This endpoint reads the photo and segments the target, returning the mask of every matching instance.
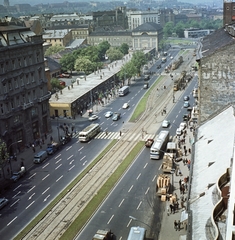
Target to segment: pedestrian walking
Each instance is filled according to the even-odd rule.
[[[182,192],[183,196],[185,192],[185,188],[183,184],[182,186]]]
[[[191,154],[191,148],[188,149],[189,154]]]
[[[184,202],[182,200],[180,203],[181,205],[182,210],[184,207]]]
[[[175,219],[174,224],[174,228],[177,232],[178,224],[176,220]]]
[[[185,156],[187,156],[187,149],[185,149]]]
[[[120,135],[121,137],[122,133],[120,130]]]
[[[182,230],[181,229],[181,223],[179,219],[178,221],[178,225],[177,223],[178,231]]]
[[[169,217],[170,213],[170,209],[168,205],[167,207],[167,214]]]
[[[180,178],[179,183],[179,187],[181,187],[182,180]]]
[[[106,137],[108,135],[108,131],[106,131]]]
[[[173,205],[173,214],[175,214],[175,209],[176,211],[175,206],[173,203],[172,207]]]
[[[174,212],[173,211],[173,206],[174,205],[170,204],[170,213]]]
[[[175,205],[176,207],[177,212],[179,208],[179,204],[178,201],[176,201]]]

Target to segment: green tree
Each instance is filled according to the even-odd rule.
[[[140,74],[141,72],[142,65],[143,67],[147,62],[147,60],[143,51],[136,51],[132,56],[132,57],[131,61],[136,68],[137,70],[137,74]]]
[[[76,71],[83,71],[87,74],[88,74],[96,70],[96,64],[92,62],[89,58],[89,57],[82,56],[84,57],[80,57],[76,59],[74,68],[75,68]]]
[[[174,23],[172,22],[167,22],[164,27],[163,30],[164,35],[165,37],[169,37],[173,35],[172,34],[174,30]]]
[[[177,35],[179,38],[183,38],[184,36],[185,24],[184,26],[183,22],[179,22],[179,24],[178,22],[174,28],[174,31]]]
[[[125,55],[129,53],[129,48],[128,44],[124,43],[119,47],[119,50]]]
[[[55,45],[50,47],[46,50],[45,55],[45,56],[49,56],[56,53],[61,51],[65,49],[66,48],[57,44]]]
[[[97,46],[98,50],[98,54],[99,60],[103,60],[105,56],[106,52],[110,47],[111,46],[108,41],[104,41],[102,42]]]
[[[2,140],[0,138],[0,165],[3,175],[3,176],[5,180],[4,168],[7,164],[7,162],[9,158],[9,154],[8,152],[6,143]]]
[[[60,81],[56,78],[52,78],[50,82],[51,83],[52,91],[55,92],[64,88],[60,83]]]
[[[74,69],[75,60],[75,56],[72,54],[68,54],[64,55],[60,60],[60,62],[62,69],[62,70],[67,71],[68,71],[72,72]]]
[[[133,77],[137,75],[138,71],[138,70],[132,61],[129,61],[129,62],[122,66],[122,67],[119,73],[118,72],[118,77],[121,79],[128,79],[128,83],[130,84],[130,80],[132,76]]]
[[[109,48],[106,52],[106,54],[111,62],[122,59],[124,55],[119,49],[111,47],[112,48]]]

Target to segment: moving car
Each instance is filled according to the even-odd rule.
[[[128,103],[124,103],[122,107],[123,109],[127,109],[129,106],[129,104]]]
[[[147,83],[145,83],[143,88],[146,89],[148,89],[149,85],[148,81]]]
[[[93,121],[98,119],[98,116],[97,115],[93,115],[88,118],[90,119],[88,120]]]
[[[144,74],[144,81],[146,81],[150,79],[150,76],[146,74],[145,76]]]
[[[109,111],[105,113],[105,117],[108,118],[112,116],[113,114],[113,112],[111,111]]]
[[[189,96],[184,96],[184,101],[188,101],[189,100]]]
[[[185,101],[184,104],[184,108],[188,108],[190,105],[188,101]]]
[[[148,149],[149,148],[153,145],[154,141],[153,139],[148,139],[145,141],[145,145]]]
[[[5,198],[0,198],[0,209],[1,209],[8,204],[9,200]]]
[[[170,59],[173,59],[173,56],[171,56]]]
[[[58,142],[51,142],[53,143],[49,143],[47,146],[47,149],[46,150],[48,155],[52,155],[53,154],[58,150],[59,150],[61,146],[61,142],[57,143]]]
[[[114,121],[118,121],[116,120],[120,119],[121,115],[121,113],[119,113],[115,112],[112,119]]]
[[[164,128],[168,128],[168,127],[170,124],[171,123],[167,120],[164,120],[162,123],[162,127]]]
[[[16,182],[17,181],[25,174],[26,170],[24,166],[22,166],[20,171],[18,172],[13,173],[13,174],[10,179],[11,181]]]

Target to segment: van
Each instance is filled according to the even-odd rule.
[[[35,154],[33,162],[36,163],[40,163],[44,161],[47,157],[47,152],[45,151],[41,151],[39,152],[36,154]]]

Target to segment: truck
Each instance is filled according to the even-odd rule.
[[[164,173],[171,173],[172,169],[173,169],[174,159],[176,159],[178,154],[177,153],[177,144],[174,142],[168,142],[167,144],[167,148],[165,153],[164,154],[163,158],[162,169]]]
[[[166,196],[169,192],[170,188],[170,176],[166,174],[161,174],[157,177],[156,188],[156,192],[157,196],[161,197],[161,200],[164,201],[166,200]]]
[[[24,166],[21,166],[20,171],[13,173],[13,174],[10,179],[11,181],[16,182],[17,181],[25,174],[26,170]]]
[[[183,85],[184,83],[185,85],[185,77],[187,72],[186,71],[182,71],[180,75],[174,82],[174,88],[173,86],[174,91],[178,91]]]
[[[96,234],[93,236],[92,240],[114,240],[114,234],[110,231],[112,230],[97,230]]]
[[[58,142],[51,142],[53,143],[49,143],[47,146],[47,149],[46,150],[48,155],[52,155],[53,154],[58,150],[59,150],[62,144],[61,142],[57,143]]]
[[[177,59],[179,60],[174,61],[172,65],[172,70],[174,70],[178,68],[181,64],[183,61],[183,57],[181,56]]]

